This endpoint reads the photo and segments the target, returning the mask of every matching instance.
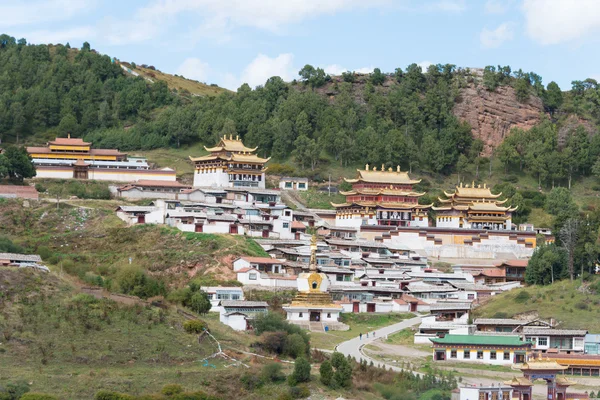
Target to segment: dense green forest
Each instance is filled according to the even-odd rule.
[[[271,156],[277,161],[295,160],[298,167],[315,177],[329,165],[399,164],[406,169],[444,175],[474,171],[477,179],[481,168],[491,161],[482,155],[483,142],[473,139],[470,126],[454,117],[452,111],[462,89],[473,84],[480,90],[495,91],[506,84],[513,87],[518,101],[525,102],[532,96],[541,97],[546,113],[539,124],[528,131],[514,129],[492,155],[503,162],[506,175],[523,172],[536,178],[541,186],[570,185],[574,178],[600,173],[600,135],[589,135],[589,125],[596,127],[600,120],[600,88],[595,80],[573,81],[572,91],[562,92],[554,81],[544,87],[541,77],[533,72],[513,71],[509,66],[487,67],[480,73],[446,64],[431,65],[425,72],[416,63],[386,75],[378,69],[368,76],[348,72],[335,82],[321,69],[307,65],[299,72],[300,80],[288,83],[275,76],[254,90],[244,83],[236,93],[227,92],[215,97],[189,97],[170,90],[162,80],[151,84],[142,78],[127,76],[109,56],[97,54],[87,42],[80,50],[68,46],[29,45],[24,41],[3,34],[0,38],[0,135],[3,142],[40,143],[56,135],[72,134],[94,142],[98,146],[131,151],[199,143],[214,143],[221,134],[240,135],[248,145],[258,146],[262,155]],[[559,128],[566,117],[573,115],[587,121],[588,129],[575,126],[562,141],[559,137]],[[336,96],[328,96],[321,90],[327,84]]]

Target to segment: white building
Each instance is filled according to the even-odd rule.
[[[128,226],[139,224],[160,224],[164,223],[164,216],[160,208],[152,206],[119,206],[116,210],[117,217],[126,222]]]
[[[279,188],[282,190],[293,190],[304,191],[308,190],[308,178],[290,177],[281,177],[279,184]]]
[[[268,313],[268,303],[261,301],[227,301],[225,300],[220,302],[220,322],[231,327],[233,329],[237,331],[243,331],[252,329],[252,320],[258,315]]]
[[[220,308],[219,303],[222,301],[232,300],[235,301],[244,301],[244,294],[242,288],[233,286],[229,287],[221,286],[217,286],[215,287],[202,287],[199,289],[206,293],[211,303],[211,312],[219,312]]]
[[[237,280],[246,286],[256,286],[278,288],[286,288],[295,289],[297,286],[297,276],[289,274],[274,274],[260,271],[257,269],[252,267],[237,269]]]
[[[551,349],[563,353],[583,353],[585,348],[585,337],[589,331],[585,330],[553,329],[541,327],[531,327],[525,326],[522,333],[527,340],[533,343],[532,349],[543,353]]]
[[[194,187],[244,187],[265,188],[265,164],[270,159],[265,159],[258,157],[255,153],[257,148],[247,148],[237,136],[235,140],[231,135],[228,139],[224,136],[215,147],[209,148],[205,147],[206,150],[212,154],[200,157],[189,157],[195,166],[194,177]]]

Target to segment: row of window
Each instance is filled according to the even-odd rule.
[[[238,294],[230,294],[225,293],[221,294],[213,294],[209,295],[210,300],[211,299],[215,299],[215,295],[217,300],[240,300],[241,296]]]
[[[466,359],[471,359],[471,351],[466,349],[464,350],[463,351],[463,358]],[[476,359],[481,360],[483,359],[483,351],[479,349],[476,353]],[[493,360],[497,360],[497,353],[495,350],[491,350],[493,351],[490,351],[490,359]],[[503,360],[510,360],[510,352],[503,352]],[[450,358],[457,358],[457,350],[451,350]]]

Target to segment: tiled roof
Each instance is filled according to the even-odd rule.
[[[221,305],[224,307],[245,307],[268,308],[268,303],[263,301],[221,301]]]
[[[139,180],[130,184],[136,186],[164,187],[185,188],[191,188],[191,185],[185,185],[177,181],[155,180]]]
[[[285,262],[283,261],[278,259],[267,257],[249,257],[245,256],[239,258],[251,263],[264,264],[282,264]]]
[[[488,277],[504,277],[506,276],[505,271],[504,269],[494,268],[488,268],[484,269],[481,269],[483,270],[477,272],[473,272],[474,277],[475,276],[479,276],[480,275]]]
[[[505,326],[520,325],[528,323],[529,321],[513,319],[507,319],[487,318],[479,318],[474,321],[474,325],[492,325]]]
[[[92,144],[89,142],[85,142],[80,138],[57,138],[54,140],[49,142],[49,144],[56,145],[63,145],[82,146],[88,146]]]
[[[518,336],[498,336],[476,335],[455,335],[449,334],[441,338],[433,338],[429,340],[436,344],[447,344],[470,345],[479,345],[502,346],[523,346],[527,344],[527,342],[523,342]]]
[[[27,254],[7,253],[0,253],[0,260],[22,261],[25,262],[41,262],[42,260],[40,256],[39,255],[31,254]]]
[[[117,209],[117,212],[119,209],[125,212],[150,212],[155,211],[158,209],[156,207],[150,206],[119,206]]]
[[[437,303],[431,304],[430,309],[432,311],[454,310],[470,310],[471,308],[471,303],[454,303],[451,302],[447,303]]]
[[[302,222],[296,221],[292,221],[291,228],[294,229],[306,229],[306,227]]]
[[[497,264],[497,266],[501,266],[518,267],[523,267],[521,268],[527,267],[528,263],[529,260],[519,259],[514,259],[512,260],[507,260],[501,263]]]
[[[557,329],[553,329],[533,327],[525,327],[523,330],[523,334],[528,335],[533,335],[556,336],[584,336],[589,332],[586,330],[579,330]]]

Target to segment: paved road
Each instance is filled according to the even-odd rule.
[[[369,332],[369,338],[366,337],[366,332],[363,332],[362,340],[358,337],[349,340],[338,345],[335,349],[346,356],[350,355],[358,361],[362,358],[367,360],[370,364],[371,360],[375,365],[382,364],[381,362],[370,358],[361,352],[361,347],[378,339],[418,324],[422,321],[420,317],[415,317],[407,320],[375,330],[376,335],[373,335],[373,331]],[[396,371],[400,371],[401,368],[391,365],[385,364],[387,369],[391,368]]]
[[[361,359],[365,360],[369,363],[372,361],[374,365],[385,366],[386,369],[390,369],[396,371],[401,371],[402,368],[373,359],[362,352],[362,347],[379,339],[415,325],[421,322],[421,317],[416,317],[382,328],[376,330],[376,336],[372,335],[373,331],[369,332],[369,338],[366,338],[365,332],[363,332],[362,340],[358,337],[349,340],[338,345],[335,349],[346,356],[350,355],[358,361]],[[462,384],[476,385],[483,384],[497,384],[508,378],[497,377],[496,379],[480,376],[476,377],[471,377],[463,376]],[[537,384],[533,387],[533,399],[545,399],[546,389],[545,385]],[[590,389],[586,387],[581,389],[575,389],[570,391],[582,392]],[[515,373],[514,376],[520,376],[520,373]],[[419,373],[413,372],[417,375],[424,375]]]

